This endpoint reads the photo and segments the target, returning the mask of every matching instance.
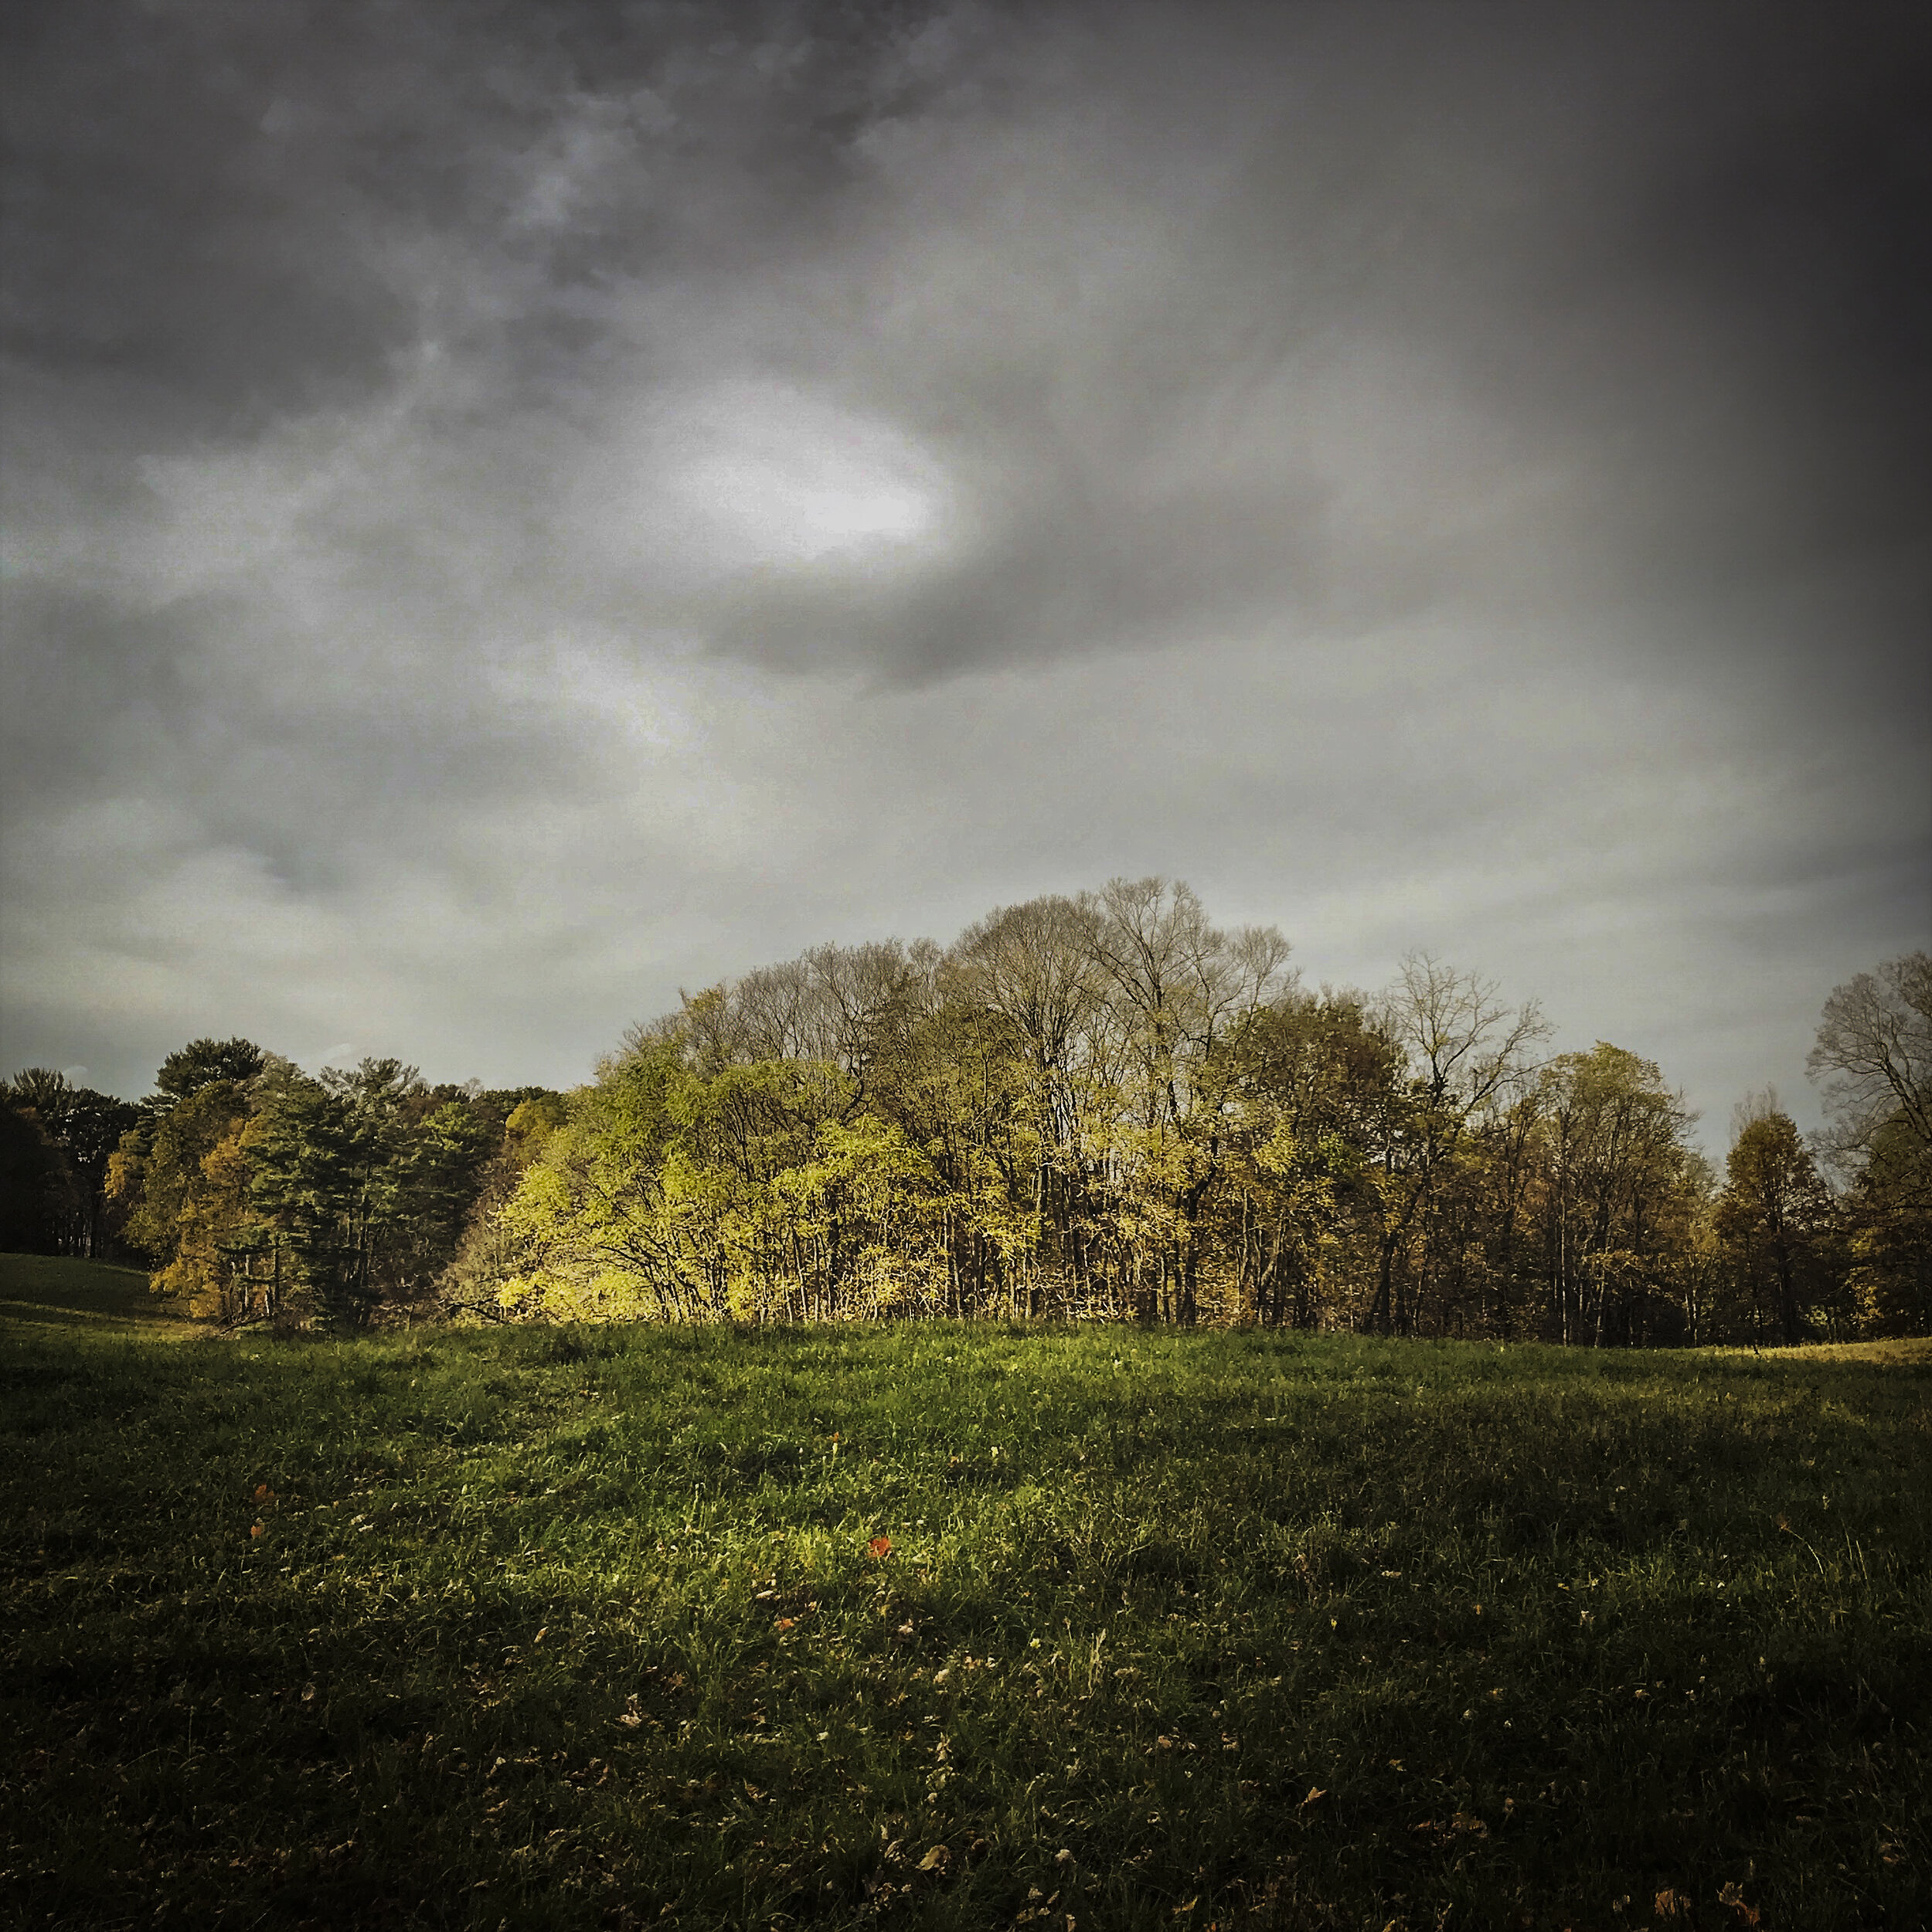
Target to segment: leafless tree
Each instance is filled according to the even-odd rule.
[[[1856,1160],[1869,1151],[1877,1131],[1893,1119],[1900,1119],[1922,1147],[1932,1147],[1932,956],[1920,951],[1886,963],[1835,988],[1827,1001],[1807,1067],[1833,1118],[1829,1150],[1841,1163]]]

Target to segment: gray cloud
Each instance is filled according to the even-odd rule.
[[[1575,1029],[1661,1055],[1714,1115],[1768,1077],[1794,1094],[1810,1019],[1832,981],[1927,936],[1928,501],[1928,30],[1917,9],[1267,6],[369,6],[164,0],[11,9],[5,294],[5,988],[0,1056],[85,1062],[125,1089],[189,1032],[246,1029],[299,1055],[349,1040],[488,1077],[573,1079],[628,1021],[694,985],[832,934],[952,930],[995,901],[1158,869],[1186,875],[1227,917],[1281,919],[1312,975],[1374,980],[1418,944],[1498,970]]]

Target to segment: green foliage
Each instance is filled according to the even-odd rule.
[[[519,1168],[556,1121],[556,1097],[538,1089],[489,1095],[471,1087],[427,1088],[414,1069],[394,1060],[366,1060],[355,1070],[326,1069],[318,1079],[243,1042],[199,1042],[168,1060],[146,1118],[124,1137],[109,1167],[108,1188],[125,1205],[127,1238],[155,1261],[155,1287],[199,1315],[228,1325],[265,1320],[341,1330],[434,1310],[439,1281],[457,1253],[476,1205],[508,1168]],[[221,1066],[253,1068],[244,1080],[209,1077]]]
[[[1554,1277],[1560,1339],[1638,1342],[1682,1338],[1674,1322],[1658,1335],[1658,1313],[1670,1309],[1675,1276],[1698,1201],[1701,1169],[1686,1140],[1689,1120],[1678,1096],[1665,1086],[1657,1064],[1600,1041],[1591,1053],[1560,1055],[1543,1071],[1539,1097],[1543,1153],[1542,1241]]]
[[[931,946],[824,948],[689,998],[607,1062],[502,1202],[486,1204],[492,1243],[471,1237],[468,1306],[545,1318],[793,1320],[894,1315],[1108,1318],[1647,1343],[1721,1333],[1704,1277],[1689,1266],[1708,1178],[1688,1141],[1690,1118],[1654,1064],[1609,1044],[1536,1066],[1542,1021],[1475,977],[1417,957],[1383,1000],[1297,988],[1273,930],[1218,930],[1185,886],[1151,879],[995,911],[944,953]]]
[[[261,1048],[240,1036],[223,1041],[203,1037],[167,1056],[155,1077],[156,1093],[149,1104],[159,1111],[192,1098],[206,1087],[217,1083],[240,1087],[262,1071],[267,1058]]]
[[[648,1042],[606,1066],[598,1085],[580,1096],[573,1124],[550,1134],[502,1213],[523,1266],[503,1291],[510,1306],[561,1319],[826,1318],[934,1309],[937,1291],[918,1274],[925,1251],[919,1239],[940,1182],[930,1158],[894,1125],[864,1112],[854,1114],[855,1082],[826,1063],[760,1062],[695,1071],[668,1042]]]
[[[243,1338],[178,1349],[16,1325],[0,1277],[0,1859],[22,1923],[236,1923],[536,1927],[924,1925],[1080,1927],[1657,1924],[1659,1893],[1690,1900],[1696,1923],[1743,1923],[1726,1892],[1770,1925],[1849,1929],[1923,1917],[1932,1452],[1927,1362],[1600,1353],[1349,1338],[951,1325],[444,1330],[345,1342]]]
[[[1726,1186],[1716,1208],[1715,1224],[1719,1241],[1733,1261],[1734,1278],[1743,1291],[1752,1335],[1792,1344],[1810,1338],[1815,1330],[1845,1333],[1850,1326],[1842,1292],[1845,1273],[1838,1250],[1835,1206],[1789,1114],[1770,1107],[1743,1122],[1728,1158]]]
[[[489,1320],[793,1321],[910,1317],[1138,1321],[1633,1346],[1903,1334],[1932,1328],[1932,1144],[1927,1138],[1932,966],[1916,954],[1833,992],[1813,1058],[1835,1122],[1824,1148],[1835,1196],[1788,1116],[1746,1123],[1721,1186],[1690,1139],[1693,1120],[1655,1063],[1611,1043],[1540,1060],[1547,1029],[1533,1005],[1509,1006],[1484,979],[1418,954],[1379,998],[1299,987],[1274,928],[1218,929],[1186,885],[1155,877],[996,910],[944,950],[927,941],[824,947],[698,994],[629,1037],[578,1093],[428,1086],[398,1060],[309,1077],[244,1040],[199,1040],[169,1056],[129,1131],[125,1107],[32,1069],[17,1080],[77,1182],[23,1181],[39,1244],[94,1253],[112,1231],[155,1260],[158,1286],[223,1321],[294,1320],[342,1329],[438,1313]],[[22,1175],[32,1138],[10,1128]]]
[[[181,1258],[185,1243],[189,1249],[189,1270],[206,1263],[209,1252],[206,1238],[211,1226],[236,1212],[233,1167],[218,1180],[206,1173],[206,1162],[238,1137],[249,1115],[249,1101],[241,1087],[230,1080],[214,1080],[199,1084],[144,1135],[138,1132],[117,1176],[117,1183],[134,1198],[125,1224],[126,1238],[138,1251],[148,1255],[164,1276]]]

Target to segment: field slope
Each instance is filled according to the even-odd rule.
[[[202,1333],[173,1306],[151,1294],[145,1270],[68,1258],[0,1253],[0,1327],[10,1335],[26,1329],[81,1330],[104,1334],[140,1335],[155,1339],[182,1339]]]
[[[434,1331],[346,1344],[245,1338],[183,1347],[121,1281],[0,1260],[0,1913],[18,1924],[566,1927],[1922,1927],[1927,1920],[1932,1372],[1918,1361],[1602,1354],[1290,1336],[917,1328],[814,1332]]]

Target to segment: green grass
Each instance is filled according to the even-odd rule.
[[[252,1338],[177,1348],[90,1319],[62,1328],[14,1312],[48,1291],[0,1264],[1,1912],[19,1925],[1042,1927],[1617,1927],[1748,1923],[1723,1888],[1773,1929],[1927,1923],[1931,1376],[1923,1363],[1578,1352],[1281,1336],[918,1328],[795,1332],[431,1330],[346,1345]]]
[[[0,1253],[0,1322],[10,1335],[27,1329],[84,1330],[98,1333],[138,1334],[155,1339],[182,1339],[202,1333],[176,1308],[151,1294],[146,1270],[61,1257]]]

